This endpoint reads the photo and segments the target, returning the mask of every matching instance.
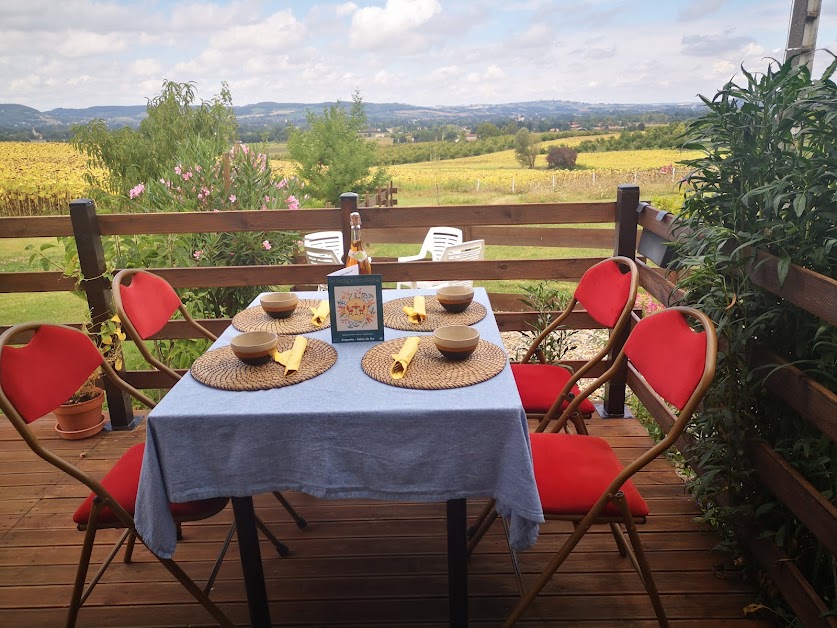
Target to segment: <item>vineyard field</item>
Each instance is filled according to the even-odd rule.
[[[544,154],[538,156],[535,169],[524,169],[516,162],[513,151],[509,150],[479,156],[392,166],[388,169],[394,185],[398,190],[399,205],[476,204],[496,202],[554,202],[614,199],[616,185],[633,182],[641,186],[645,198],[678,196],[678,183],[687,171],[678,162],[698,155],[696,151],[656,150],[580,153],[575,171],[547,170]],[[66,143],[47,143],[8,142],[0,144],[0,216],[41,215],[67,213],[69,201],[84,195],[86,188],[84,181],[85,158]],[[275,170],[293,175],[294,165],[289,161],[271,160]],[[579,137],[545,142],[544,146],[555,144],[572,145],[589,138]]]

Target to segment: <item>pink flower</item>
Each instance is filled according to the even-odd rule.
[[[194,259],[199,261],[203,255],[205,253],[201,250],[196,250],[193,254]]]
[[[263,246],[265,250],[271,250],[272,247],[269,241],[267,240],[266,240],[262,242],[262,246]]]
[[[174,170],[176,174],[180,175],[182,171],[180,165],[177,165]]]
[[[299,209],[300,204],[298,199],[294,195],[289,195],[286,200],[289,209],[294,210]]]
[[[288,183],[287,179],[283,179],[276,185],[277,189],[282,189],[285,187],[287,187]]]
[[[140,196],[143,192],[145,188],[144,184],[140,183],[133,188],[129,191],[129,198],[134,199]]]
[[[203,200],[204,196],[203,193],[198,193],[197,197],[199,201],[200,200]]]
[[[229,200],[231,203],[235,203],[237,198],[236,195],[232,194],[229,196]]]
[[[186,171],[186,172],[182,174],[183,180],[186,181],[190,180],[192,178],[193,174],[191,171]]]
[[[201,172],[202,170],[201,166],[200,165],[196,165],[195,167],[195,171],[197,172]]]

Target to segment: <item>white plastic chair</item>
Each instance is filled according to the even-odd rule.
[[[328,249],[334,252],[337,258],[337,263],[341,263],[344,254],[343,237],[341,231],[324,231],[310,233],[304,236],[303,241],[304,247],[312,247],[316,249]],[[326,262],[313,262],[309,260],[309,263],[334,263],[330,261]]]
[[[449,246],[445,249],[439,261],[476,261],[484,259],[485,251],[485,243],[483,239],[465,242],[461,244]],[[442,281],[421,281],[415,282],[414,287],[421,289],[434,289],[445,286],[457,285],[472,286],[473,280],[456,280],[446,281]]]
[[[307,264],[342,264],[339,254],[329,248],[323,248],[305,245],[303,246],[306,257]],[[318,284],[318,290],[327,290],[327,284]]]
[[[429,252],[432,261],[440,261],[445,250],[449,246],[461,244],[463,240],[463,234],[461,230],[453,227],[440,226],[429,229],[421,246],[420,252],[415,255],[398,257],[398,262],[409,262],[426,259]],[[397,282],[396,288],[404,286],[411,288],[416,288],[416,282]]]

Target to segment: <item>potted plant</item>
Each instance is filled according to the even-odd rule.
[[[102,410],[105,397],[103,389],[97,386],[102,372],[97,368],[73,395],[70,399],[53,411],[58,421],[54,429],[64,438],[74,440],[95,435],[103,429],[105,421]],[[117,370],[121,368],[123,363],[121,343],[126,337],[121,328],[121,322],[116,315],[102,324],[98,332],[94,334],[87,325],[83,328],[99,347],[107,361]]]

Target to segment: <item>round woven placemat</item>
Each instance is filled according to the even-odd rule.
[[[281,335],[294,334],[302,334],[328,328],[330,327],[330,320],[326,319],[322,326],[317,326],[311,323],[312,313],[310,308],[319,306],[320,300],[306,300],[300,299],[296,309],[290,317],[282,319],[275,319],[271,317],[259,306],[252,307],[244,310],[235,315],[232,320],[233,327],[241,332],[252,331],[270,331]]]
[[[323,373],[336,363],[337,353],[333,346],[320,340],[308,338],[308,344],[298,371],[288,377],[284,376],[285,367],[273,361],[263,365],[252,366],[239,361],[228,346],[209,351],[198,358],[193,364],[191,370],[192,375],[198,382],[214,388],[232,391],[248,391],[263,390],[293,385],[313,378]],[[293,345],[294,339],[289,336],[280,336],[277,350],[281,352],[290,349]]]
[[[487,314],[486,308],[481,304],[473,301],[466,310],[460,313],[450,313],[441,306],[435,296],[426,296],[425,300],[426,318],[422,324],[414,324],[410,323],[402,307],[413,305],[413,297],[406,297],[395,299],[384,304],[384,325],[389,328],[406,331],[432,331],[441,326],[450,325],[472,325],[482,320]]]
[[[397,387],[427,390],[449,389],[469,386],[488,380],[500,373],[506,365],[507,357],[502,348],[482,339],[473,354],[467,359],[462,361],[452,361],[443,357],[435,347],[432,337],[426,336],[421,338],[418,349],[409,366],[404,378],[396,380],[391,378],[390,371],[393,362],[392,355],[398,353],[406,338],[398,338],[386,341],[373,347],[362,357],[361,366],[365,373],[379,382]]]

